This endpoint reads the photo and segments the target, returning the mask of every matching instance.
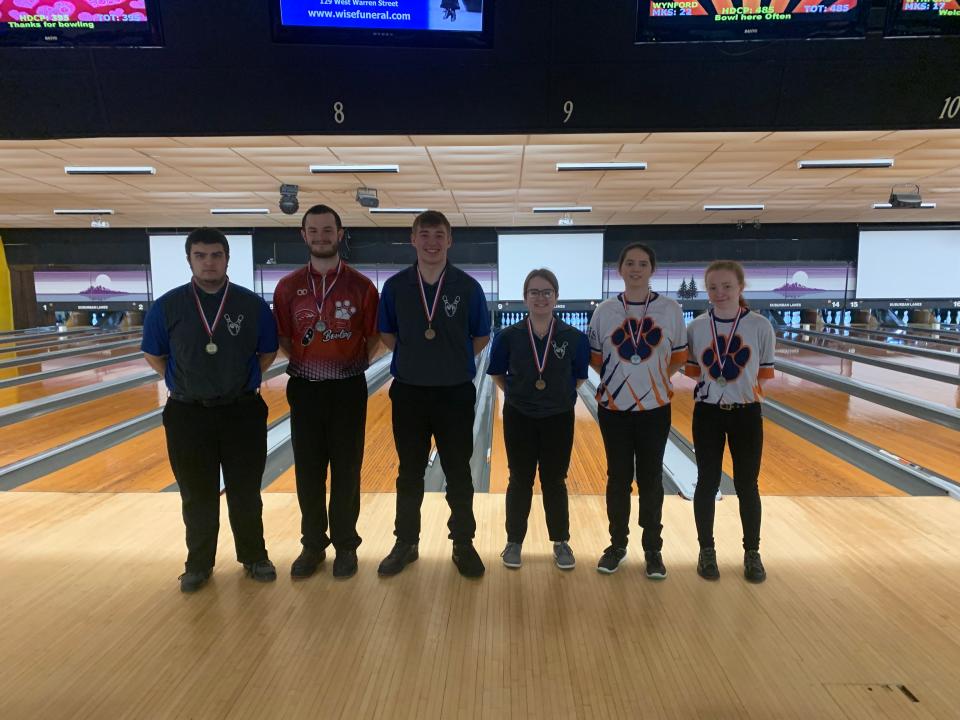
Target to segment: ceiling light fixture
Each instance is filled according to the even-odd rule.
[[[355,173],[399,173],[399,165],[393,164],[340,164],[334,165],[318,164],[309,166],[310,173],[315,174],[332,174]]]
[[[571,162],[563,163],[556,163],[556,169],[558,172],[565,171],[596,171],[619,170],[646,170],[648,166],[646,162]]]
[[[533,207],[532,212],[536,214],[545,213],[581,213],[592,212],[592,206],[553,206],[549,207]]]
[[[762,211],[766,208],[764,204],[706,204],[702,207],[705,212],[725,211]]]
[[[880,158],[876,159],[851,159],[829,160],[801,160],[797,162],[798,169],[832,169],[855,168],[889,168],[894,166],[894,159],[890,158]]]
[[[69,175],[156,175],[156,169],[151,166],[64,166],[65,173]]]
[[[872,207],[875,209],[894,209],[894,205],[888,202],[886,203],[874,203]],[[919,206],[920,209],[935,209],[938,205],[934,202],[921,202]],[[902,208],[896,208],[899,209],[904,209]]]
[[[97,216],[104,215],[114,215],[114,209],[54,209],[53,214],[56,215],[93,215]]]
[[[267,208],[214,208],[209,211],[213,215],[266,215],[270,214],[270,210]]]

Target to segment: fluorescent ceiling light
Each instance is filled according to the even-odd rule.
[[[376,208],[370,208],[368,213],[375,214],[420,214],[427,211],[427,208],[391,208],[380,207]]]
[[[399,165],[393,164],[338,164],[334,165],[309,165],[309,171],[313,174],[336,173],[399,173]]]
[[[156,168],[149,166],[64,166],[65,174],[72,175],[156,175]]]
[[[569,163],[556,163],[556,169],[558,172],[563,171],[581,171],[585,170],[592,171],[621,170],[647,170],[647,162],[597,162],[587,163],[571,162]]]
[[[575,213],[592,212],[592,206],[552,206],[550,207],[532,207],[532,213]]]
[[[265,215],[270,214],[270,210],[266,208],[214,208],[209,211],[214,215]]]
[[[894,166],[894,159],[890,158],[880,158],[876,159],[851,159],[829,160],[799,160],[796,166],[800,169],[826,169],[849,168],[888,168]]]
[[[890,203],[873,203],[873,209],[893,209],[893,205]],[[938,205],[934,202],[921,202],[919,209],[935,209]],[[896,208],[901,210],[918,209],[916,208]]]
[[[56,215],[114,215],[114,209],[56,209],[52,212]]]
[[[722,211],[762,211],[766,208],[764,204],[705,204],[702,209],[707,212]]]

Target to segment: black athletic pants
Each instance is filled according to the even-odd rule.
[[[508,542],[523,543],[527,530],[529,513],[531,508],[534,482],[539,467],[542,498],[550,541],[569,541],[569,514],[567,489],[565,481],[569,467],[574,435],[574,410],[542,418],[530,417],[507,403],[503,411],[503,430],[509,468],[509,481],[506,493],[506,528]]]
[[[598,418],[607,458],[607,487],[606,496],[611,546],[627,548],[629,529],[631,489],[635,473],[639,499],[639,526],[643,528],[642,543],[644,551],[658,551],[662,549],[661,524],[664,495],[662,480],[663,457],[671,423],[671,405],[667,404],[655,409],[635,412],[611,411],[602,407],[598,408]]]
[[[367,387],[365,375],[360,374],[349,378],[313,382],[308,380],[292,377],[288,380],[286,393],[290,408],[291,438],[294,456],[297,493],[301,514],[301,541],[304,548],[320,552],[332,543],[337,550],[355,550],[361,542],[356,527],[360,509],[360,478],[364,449],[367,402]],[[328,520],[326,489],[328,465],[331,478]]]
[[[219,526],[220,471],[222,467],[230,522],[234,537],[237,561],[251,564],[268,557],[263,537],[261,487],[266,457],[266,432],[267,406],[259,394],[250,394],[229,405],[209,407],[169,399],[162,413],[170,464],[180,490],[188,553],[185,569],[189,572],[202,572],[214,567]]]
[[[471,542],[477,529],[472,506],[474,490],[470,462],[473,451],[473,428],[476,391],[472,382],[448,387],[414,386],[394,380],[389,391],[392,402],[392,419],[394,438],[399,460],[395,530],[398,540],[412,545],[419,541],[421,522],[421,508],[424,492],[424,475],[431,447],[431,435],[435,440],[440,462],[446,478],[446,497],[451,513],[448,525],[450,538],[456,543]]]
[[[715,498],[720,485],[725,441],[729,442],[734,472],[734,482],[742,525],[744,550],[758,550],[760,542],[761,506],[758,484],[763,442],[763,425],[761,403],[756,403],[725,410],[714,404],[697,402],[694,409],[693,422],[693,433],[698,469],[698,480],[694,498],[694,510],[700,548],[714,548],[713,530],[715,513]]]

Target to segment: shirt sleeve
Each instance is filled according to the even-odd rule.
[[[377,317],[377,327],[380,332],[397,335],[398,331],[398,327],[394,297],[393,284],[389,282],[384,286],[379,302]]]
[[[157,301],[152,305],[145,318],[142,339],[140,348],[142,352],[157,356],[166,356],[170,354],[169,336],[166,325],[166,321],[162,301]]]
[[[378,334],[377,315],[378,317],[378,294],[375,285],[369,281],[364,297],[363,306],[364,315],[363,326],[364,335],[368,338]]]
[[[769,321],[765,317],[759,332],[759,366],[758,377],[761,379],[769,379],[774,377],[775,348],[776,338],[775,332]]]
[[[273,300],[274,306],[273,312],[279,336],[288,338],[292,337],[292,320],[290,312],[290,299],[287,290],[287,285],[282,278],[274,292]]]
[[[504,331],[497,334],[494,338],[491,349],[490,358],[487,371],[487,375],[506,375],[509,365],[509,343],[506,337],[508,333]]]
[[[588,371],[591,353],[590,342],[586,334],[578,332],[578,342],[573,364],[573,370],[574,378],[579,380],[588,378]]]
[[[590,350],[595,353],[600,353],[602,350],[602,340],[600,327],[602,311],[599,306],[591,317],[588,329],[588,341]]]
[[[260,315],[258,325],[257,354],[267,354],[276,352],[279,348],[278,337],[277,324],[268,304],[261,299],[260,302]]]
[[[469,311],[469,328],[470,336],[474,338],[488,337],[491,333],[490,313],[487,307],[486,298],[481,285],[474,280],[474,291],[471,295]]]

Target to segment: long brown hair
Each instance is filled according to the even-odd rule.
[[[710,273],[716,271],[729,271],[734,273],[737,278],[739,284],[745,288],[745,274],[742,265],[738,262],[730,260],[716,260],[707,267],[704,273],[704,283],[707,284],[707,279]],[[749,308],[741,290],[739,297],[739,304],[741,308]]]

